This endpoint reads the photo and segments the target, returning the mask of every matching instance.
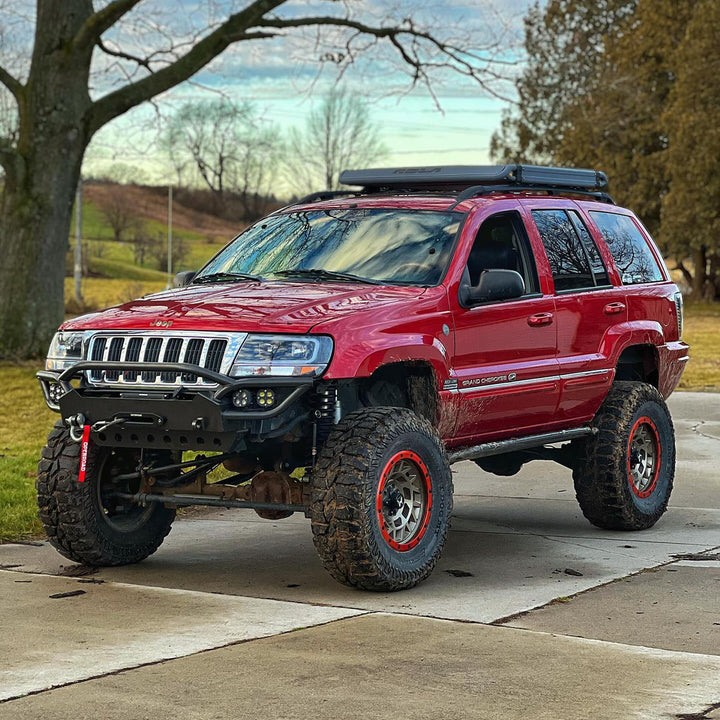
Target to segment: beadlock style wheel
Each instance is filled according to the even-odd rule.
[[[662,457],[659,434],[654,422],[646,415],[637,420],[631,430],[628,451],[628,477],[633,493],[640,498],[646,498],[651,495],[657,484]]]
[[[409,451],[401,451],[393,456],[383,470],[377,494],[377,511],[382,535],[392,549],[402,552],[412,549],[420,542],[428,527],[432,505],[432,487],[429,472],[426,465],[416,453]]]

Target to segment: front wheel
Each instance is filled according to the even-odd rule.
[[[408,409],[384,407],[359,410],[350,414],[334,427],[319,455],[312,479],[313,487],[311,515],[315,546],[325,567],[335,579],[345,584],[367,590],[392,591],[409,588],[428,577],[437,562],[445,542],[452,508],[452,477],[443,444],[431,425]]]
[[[675,469],[675,442],[673,425],[669,411],[662,397],[654,387],[640,382],[615,382],[593,422],[598,431],[595,435],[577,445],[577,453],[573,476],[577,499],[586,518],[593,524],[603,529],[620,530],[641,530],[653,526],[666,510],[672,489]]]
[[[138,464],[137,452],[130,449],[115,449],[88,444],[85,480],[79,483],[80,444],[71,440],[68,430],[60,420],[48,437],[38,468],[37,486],[39,515],[51,544],[64,556],[76,562],[93,566],[114,566],[138,562],[155,552],[169,532],[176,511],[154,503],[144,507],[137,504],[120,501],[114,496],[115,492],[137,492],[131,481],[117,481],[117,477],[135,472]]]

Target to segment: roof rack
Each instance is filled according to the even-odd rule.
[[[308,204],[319,201],[332,199],[338,197],[350,196],[359,194],[359,191],[345,190],[326,190],[324,191],[317,191],[309,194],[291,203],[293,205]]]
[[[516,164],[497,166],[441,166],[389,168],[343,171],[339,179],[341,184],[361,187],[363,194],[383,192],[412,192],[432,190],[455,191],[459,193],[456,204],[470,198],[498,192],[541,191],[550,194],[578,194],[614,204],[613,198],[600,190],[608,185],[605,173],[588,169],[564,168]]]

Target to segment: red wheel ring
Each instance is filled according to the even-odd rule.
[[[382,536],[390,547],[399,552],[406,552],[416,547],[426,533],[430,520],[432,505],[432,485],[429,470],[417,453],[408,450],[399,452],[392,456],[383,469],[377,491],[376,504],[377,516]]]
[[[627,470],[630,487],[636,496],[643,499],[649,497],[656,487],[658,482],[662,458],[662,452],[659,434],[656,426],[652,419],[646,416],[641,416],[635,423],[630,432],[627,451]]]

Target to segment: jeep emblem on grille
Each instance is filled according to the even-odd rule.
[[[173,322],[172,320],[164,320],[156,319],[150,322],[150,327],[157,327],[168,328],[172,326]]]

